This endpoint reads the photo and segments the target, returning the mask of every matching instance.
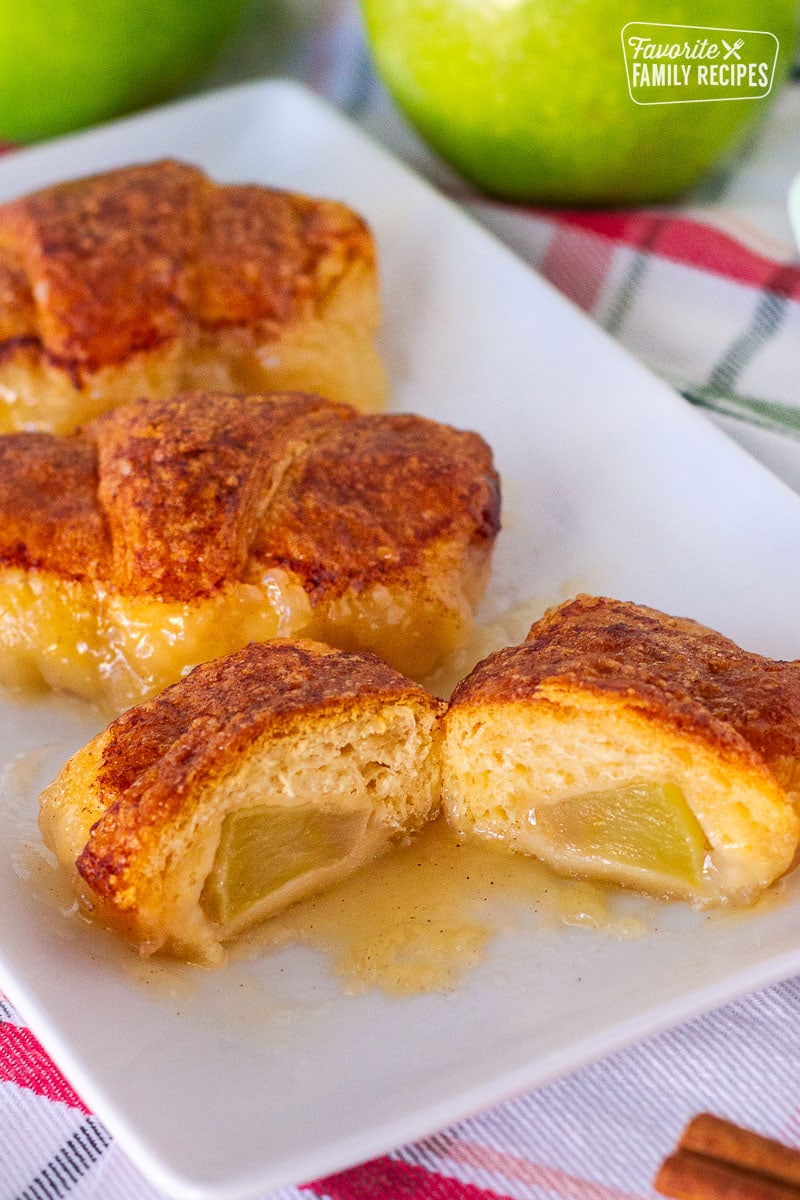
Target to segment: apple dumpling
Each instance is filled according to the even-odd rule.
[[[373,651],[413,678],[423,677],[465,638],[487,579],[499,512],[499,493],[490,450],[479,436],[415,416],[390,414],[359,415],[350,407],[298,393],[263,396],[203,392],[162,400],[144,400],[112,411],[73,434],[17,433],[0,438],[0,682],[24,687],[43,683],[101,703],[117,712],[169,685],[198,663],[258,640],[301,633],[346,649]]]
[[[373,342],[380,318],[374,242],[363,220],[345,205],[258,186],[217,185],[195,167],[171,160],[129,166],[92,177],[61,183],[0,206],[0,431],[32,429],[62,432],[139,396],[167,397],[181,390],[312,391],[371,412],[385,407],[386,379]]]

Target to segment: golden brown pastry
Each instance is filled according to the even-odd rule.
[[[371,655],[342,653],[313,641],[280,641],[250,645],[227,657],[203,665],[155,699],[129,711],[72,757],[41,797],[40,826],[47,845],[55,852],[83,903],[147,954],[160,949],[209,964],[220,961],[222,942],[305,895],[324,888],[386,850],[391,843],[417,830],[437,810],[439,798],[439,717],[445,705]]]
[[[448,818],[461,834],[478,836],[540,858],[566,873],[606,879],[703,904],[727,899],[748,901],[793,864],[800,827],[795,811],[800,761],[800,663],[774,661],[745,651],[721,635],[694,622],[614,599],[581,596],[549,612],[532,627],[525,643],[490,655],[456,688],[446,720],[444,795]]]
[[[373,650],[403,672],[422,678],[465,637],[488,575],[491,552],[498,525],[499,493],[490,450],[480,437],[412,415],[357,415],[351,408],[299,393],[268,396],[191,393],[168,400],[144,400],[106,414],[72,436],[20,432],[0,438],[0,682],[25,685],[42,683],[105,702],[117,712],[176,680],[193,665],[253,641],[300,632],[348,649]]]
[[[345,205],[257,186],[218,186],[194,166],[163,160],[53,186],[0,207],[0,431],[37,429],[61,432],[138,396],[164,397],[191,388],[258,391],[308,390],[371,412],[383,408],[387,384],[373,341],[380,318],[374,244],[365,223]]]

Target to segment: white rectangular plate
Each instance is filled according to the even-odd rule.
[[[641,939],[623,943],[579,928],[545,936],[535,928],[496,938],[485,961],[452,992],[398,1000],[374,992],[355,998],[344,995],[323,957],[295,948],[210,973],[179,965],[165,971],[160,987],[145,987],[132,953],[112,937],[56,912],[29,852],[38,788],[98,725],[79,704],[0,701],[0,760],[42,746],[6,771],[5,816],[0,825],[0,981],[79,1091],[154,1183],[181,1196],[237,1197],[333,1171],[411,1139],[691,1014],[800,969],[800,896],[791,880],[784,903],[734,921],[714,923],[678,905],[665,907],[656,927]],[[707,622],[756,651],[800,657],[800,500],[660,383],[475,224],[311,96],[288,84],[260,84],[202,98],[14,156],[0,164],[0,200],[67,177],[167,154],[200,164],[220,180],[258,182],[341,198],[366,214],[379,240],[385,302],[384,348],[398,407],[480,431],[494,447],[507,487],[508,524],[499,541],[488,606],[505,607],[533,595],[553,599],[579,588],[640,601]]]

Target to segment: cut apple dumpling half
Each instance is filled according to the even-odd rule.
[[[40,798],[40,825],[46,844],[56,853],[84,907],[148,954],[159,950],[208,965],[222,961],[224,941],[304,896],[327,887],[419,829],[438,810],[440,791],[439,725],[443,704],[372,655],[339,652],[317,642],[277,640],[248,647],[202,666],[156,698],[128,711],[71,758]]]
[[[479,436],[409,414],[360,415],[346,405],[299,393],[264,395],[195,392],[164,400],[145,400],[114,410],[73,434],[17,433],[0,438],[0,683],[24,686],[43,684],[101,703],[115,713],[163,689],[198,663],[256,641],[301,634],[350,650],[370,650],[413,678],[423,678],[466,638],[486,583],[499,517],[499,490],[490,449]]]
[[[444,750],[444,803],[449,820],[462,836],[475,836],[541,859],[563,872],[612,882],[704,905],[726,901],[748,902],[793,864],[800,828],[795,806],[800,758],[800,664],[774,661],[743,650],[726,638],[694,622],[612,599],[581,596],[549,612],[532,627],[525,643],[488,656],[456,689],[447,717]]]

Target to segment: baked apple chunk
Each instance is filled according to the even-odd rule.
[[[730,900],[748,902],[793,864],[800,828],[796,813],[800,736],[800,664],[773,661],[745,651],[726,638],[694,622],[612,599],[582,596],[550,612],[532,627],[525,643],[490,655],[457,687],[446,721],[444,796],[449,820],[462,835],[474,835],[543,859],[559,870],[706,904]]]
[[[40,826],[46,843],[55,852],[85,907],[148,954],[160,950],[209,965],[222,960],[224,943],[251,925],[347,875],[423,825],[438,809],[440,790],[439,725],[444,704],[373,656],[339,652],[316,642],[279,640],[250,646],[202,666],[156,698],[127,712],[73,757],[40,798]]]
[[[350,407],[303,394],[251,395],[188,393],[166,401],[144,400],[109,413],[70,436],[20,432],[0,438],[0,682],[25,686],[44,683],[119,710],[163,689],[198,663],[256,641],[302,633],[345,649],[373,651],[410,676],[422,678],[464,639],[486,582],[498,523],[499,493],[490,450],[478,436],[411,415],[359,415]]]

